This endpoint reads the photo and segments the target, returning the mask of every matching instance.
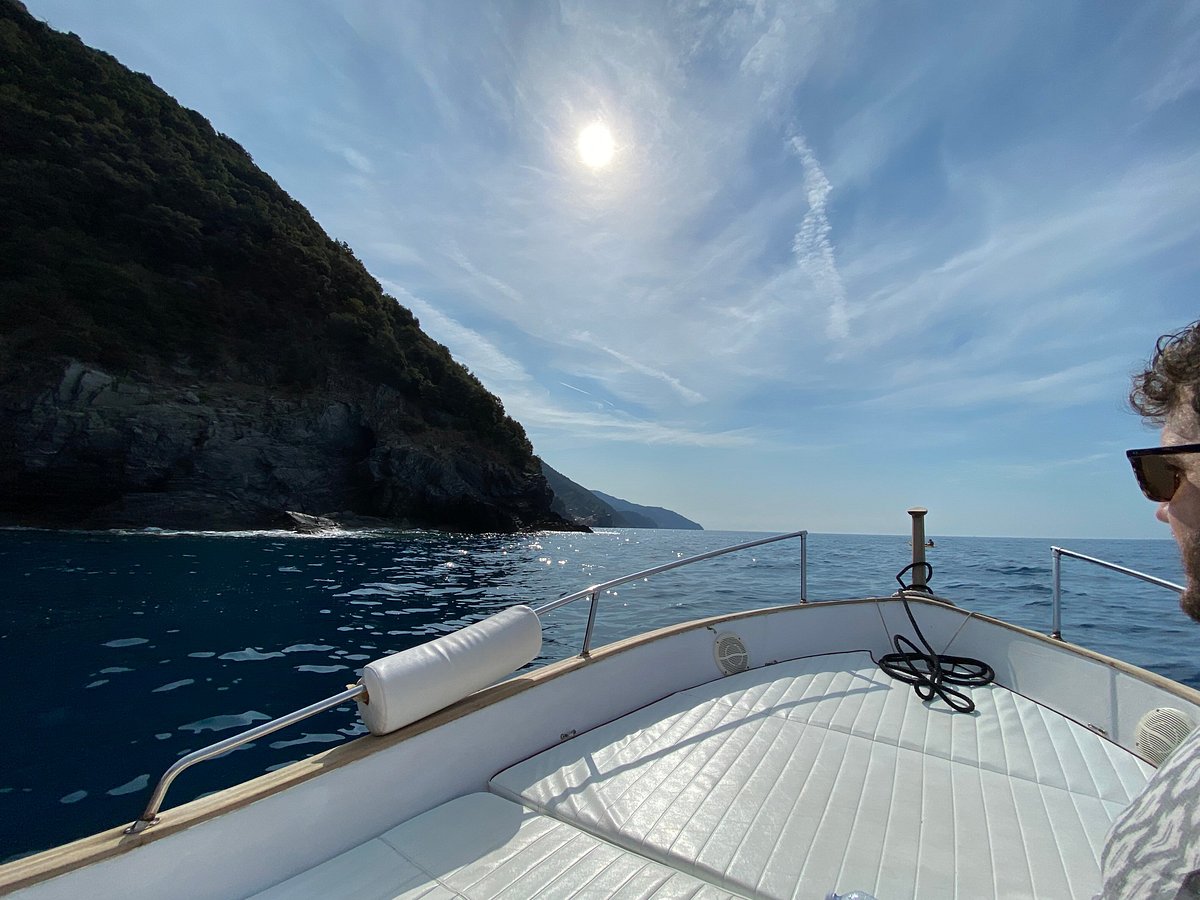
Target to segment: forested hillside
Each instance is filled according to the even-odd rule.
[[[216,133],[202,114],[183,108],[145,76],[125,69],[118,61],[38,22],[13,0],[0,0],[0,426],[0,513],[9,519],[37,520],[36,503],[65,523],[132,509],[119,498],[131,494],[235,490],[197,451],[230,428],[230,416],[259,437],[272,478],[250,485],[237,521],[263,516],[277,503],[456,526],[517,527],[550,520],[548,494],[523,429],[462,365],[422,332],[415,317],[382,290],[346,244],[332,239],[232,138]],[[326,454],[345,490],[308,490],[323,481],[316,469],[287,480],[271,454],[319,432],[331,406],[342,420]],[[137,428],[188,431],[164,454],[138,444]],[[212,413],[182,418],[149,408],[175,404],[181,395]],[[271,423],[289,415],[312,421],[293,435]],[[434,493],[394,481],[411,477],[442,479]],[[502,507],[519,493],[521,511],[510,517]],[[111,491],[89,483],[99,473],[113,481]],[[471,472],[467,456],[490,470]]]

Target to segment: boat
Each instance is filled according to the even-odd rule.
[[[183,757],[166,772],[134,822],[0,867],[0,890],[23,900],[60,898],[537,897],[671,897],[816,898],[857,891],[886,900],[953,897],[1091,897],[1100,887],[1099,855],[1109,826],[1200,718],[1200,691],[1061,639],[1060,559],[1072,556],[1179,591],[1181,586],[1055,546],[1053,623],[1047,635],[964,609],[932,592],[914,510],[913,560],[900,571],[896,593],[824,601],[807,597],[807,530],[776,535],[668,562],[533,607],[518,606],[409,650],[372,662],[346,691]],[[799,588],[780,605],[710,616],[592,648],[599,596],[620,585],[777,541],[800,542]],[[353,703],[372,733],[297,763],[171,809],[164,802],[172,780],[186,769],[329,709]],[[579,653],[537,669],[523,668],[540,653],[542,620],[576,601],[591,604]]]

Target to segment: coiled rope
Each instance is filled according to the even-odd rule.
[[[921,564],[926,570],[926,583],[932,579],[933,567],[928,562],[909,564],[896,575],[901,589],[898,594],[915,632],[924,648],[923,653],[914,642],[899,633],[892,636],[896,652],[885,655],[878,660],[879,667],[891,677],[913,686],[916,693],[924,701],[929,701],[936,695],[955,711],[969,713],[975,711],[975,704],[966,694],[950,686],[984,686],[994,681],[995,673],[991,666],[977,659],[949,654],[940,655],[935,652],[918,625],[904,592],[911,590],[923,590],[903,584],[902,576]]]

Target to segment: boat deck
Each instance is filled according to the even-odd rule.
[[[1154,771],[1147,763],[1080,724],[998,685],[968,689],[978,708],[973,714],[953,713],[939,702],[924,704],[908,686],[890,680],[865,651],[824,655],[768,665],[685,690],[561,743],[493,776],[488,793],[458,797],[257,896],[273,899],[304,896],[413,897],[823,897],[830,891],[864,890],[884,900],[949,897],[1091,897],[1099,888],[1099,855],[1109,825]]]

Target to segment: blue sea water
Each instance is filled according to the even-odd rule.
[[[178,757],[243,729],[341,691],[370,659],[415,645],[515,603],[538,604],[601,581],[762,535],[723,532],[611,529],[591,534],[556,533],[510,536],[460,536],[423,532],[367,532],[309,536],[288,534],[68,533],[27,530],[0,531],[0,696],[6,727],[0,740],[0,862],[135,819],[161,773]],[[1044,632],[1051,628],[1051,543],[1182,583],[1183,574],[1173,542],[936,537],[934,589],[962,606]],[[1200,627],[1181,614],[1174,593],[1073,560],[1063,561],[1064,637],[1200,688]],[[602,598],[595,645],[667,624],[720,612],[797,601],[800,590],[799,541],[787,541],[704,562],[618,588]],[[349,704],[184,773],[168,794],[168,807],[290,763],[365,732]],[[906,536],[810,535],[808,597],[818,600],[893,593],[896,573],[911,557]],[[587,611],[581,602],[548,615],[541,664],[579,652]]]

